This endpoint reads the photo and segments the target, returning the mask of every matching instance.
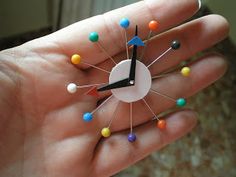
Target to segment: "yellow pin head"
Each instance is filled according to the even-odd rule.
[[[111,134],[111,132],[109,128],[103,128],[101,132],[102,136],[106,138],[110,136]]]
[[[183,76],[188,77],[190,75],[191,69],[188,67],[184,67],[183,69],[182,67],[181,73]]]
[[[77,54],[74,54],[73,56],[72,54],[71,61],[73,64],[79,64],[81,61],[81,56]]]

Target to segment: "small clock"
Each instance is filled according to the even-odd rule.
[[[130,118],[130,132],[127,138],[129,142],[135,142],[137,138],[133,130],[132,124],[133,120],[132,109],[132,103],[139,101],[143,101],[154,117],[157,121],[157,128],[162,130],[166,128],[166,124],[165,120],[160,118],[156,115],[147,102],[144,98],[151,92],[160,95],[171,101],[175,102],[177,106],[182,107],[186,105],[186,100],[182,98],[175,99],[168,95],[164,94],[152,89],[152,83],[153,79],[163,76],[152,76],[149,68],[153,65],[165,55],[168,53],[179,49],[182,46],[178,40],[174,40],[167,49],[156,59],[152,61],[149,65],[145,65],[142,61],[148,43],[151,37],[153,32],[157,30],[159,26],[158,22],[154,20],[149,23],[148,27],[150,30],[146,41],[142,41],[142,40],[138,35],[138,29],[139,31],[137,24],[134,30],[134,35],[128,42],[127,39],[126,29],[130,26],[130,21],[126,18],[122,18],[119,24],[124,30],[124,34],[126,42],[126,46],[127,58],[123,59],[121,62],[117,63],[115,61],[109,54],[105,49],[99,42],[99,36],[97,32],[91,32],[89,35],[89,40],[94,43],[96,43],[107,56],[107,57],[111,59],[114,64],[114,66],[111,71],[108,71],[91,64],[82,61],[80,54],[74,54],[71,58],[71,63],[76,65],[82,63],[91,67],[93,67],[101,71],[109,74],[109,79],[107,83],[108,84],[77,85],[74,83],[70,83],[67,87],[67,91],[72,94],[76,92],[79,88],[88,88],[88,91],[85,93],[89,96],[99,96],[99,93],[107,91],[111,91],[112,95],[108,98],[94,110],[84,113],[83,118],[84,122],[88,123],[94,119],[95,115],[94,115],[98,109],[101,109],[104,104],[112,97],[114,97],[120,101],[125,103],[130,104],[130,115],[128,115]],[[108,126],[103,128],[101,131],[101,135],[107,139],[111,134],[112,130],[110,129],[113,118],[111,116],[111,120]],[[184,67],[180,72],[184,77],[188,77],[190,74],[190,67]],[[138,50],[142,50],[141,56],[138,56]],[[129,47],[132,53],[131,57],[129,57]]]

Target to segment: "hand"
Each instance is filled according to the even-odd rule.
[[[137,45],[134,45],[133,48],[133,53],[131,61],[130,71],[129,78],[129,83],[133,85],[135,84],[135,78],[136,68],[137,52]],[[135,36],[138,36],[138,27],[136,24]]]
[[[71,82],[82,84],[107,82],[108,74],[89,67],[75,67],[69,62],[71,54],[78,53],[88,62],[107,69],[113,66],[109,59],[99,51],[97,47],[88,40],[89,31],[97,31],[101,36],[105,49],[111,47],[110,54],[121,59],[125,58],[125,46],[119,44],[124,44],[122,33],[117,33],[117,24],[125,13],[133,24],[139,24],[141,36],[146,36],[148,31],[144,29],[152,18],[163,22],[158,31],[164,31],[181,23],[192,16],[198,9],[197,0],[162,1],[145,0],[117,10],[76,23],[55,33],[29,42],[20,46],[0,52],[0,158],[0,176],[10,177],[106,177],[118,172],[148,155],[181,137],[190,131],[196,125],[196,114],[190,110],[184,110],[173,113],[165,117],[168,125],[164,133],[160,133],[154,122],[148,123],[152,117],[141,102],[134,105],[136,109],[133,116],[134,130],[140,143],[134,144],[127,142],[126,131],[129,127],[128,109],[126,104],[121,105],[124,109],[118,111],[112,127],[113,135],[107,139],[101,140],[100,131],[108,122],[113,114],[117,102],[115,98],[110,99],[101,112],[97,112],[92,122],[88,124],[83,121],[82,114],[87,111],[95,109],[98,101],[103,99],[110,93],[104,93],[98,99],[85,97],[82,90],[71,96],[66,90],[66,85]],[[148,64],[152,61],[168,46],[170,41],[174,39],[179,39],[182,45],[181,49],[170,55],[151,67],[152,75],[168,70],[196,53],[209,47],[222,40],[228,35],[229,27],[225,19],[218,15],[209,15],[182,25],[158,36],[150,41],[147,52],[142,61]],[[175,74],[154,82],[153,88],[164,91],[170,95],[178,97],[188,97],[195,94],[221,77],[226,70],[226,62],[219,55],[212,54],[203,57],[191,65],[192,73],[188,80]],[[146,97],[157,114],[170,108],[174,104],[151,94]]]
[[[122,80],[106,85],[101,87],[96,90],[99,91],[104,91],[114,89],[126,87],[131,86],[131,84],[129,82],[129,78],[127,78]]]

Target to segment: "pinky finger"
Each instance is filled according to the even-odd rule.
[[[134,131],[138,139],[133,143],[128,142],[127,137],[127,132],[118,133],[114,134],[109,138],[103,141],[98,145],[94,159],[93,166],[93,176],[109,176],[114,174],[134,163],[142,159],[151,153],[162,148],[167,145],[191,131],[196,124],[197,117],[196,113],[190,110],[183,110],[178,112],[170,114],[166,120],[167,125],[165,130],[161,130],[157,129],[155,123],[148,123],[142,126],[135,128]]]

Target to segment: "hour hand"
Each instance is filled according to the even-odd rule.
[[[136,24],[135,35],[128,43],[128,45],[133,45],[133,51],[132,55],[130,68],[129,79],[130,84],[133,84],[134,86],[135,82],[135,76],[136,68],[137,52],[137,47],[140,46],[144,46],[144,44],[142,40],[138,37],[138,27]]]
[[[131,86],[129,82],[129,78],[127,78],[122,80],[106,85],[101,87],[96,90],[98,91],[104,91],[114,89],[126,87]]]

